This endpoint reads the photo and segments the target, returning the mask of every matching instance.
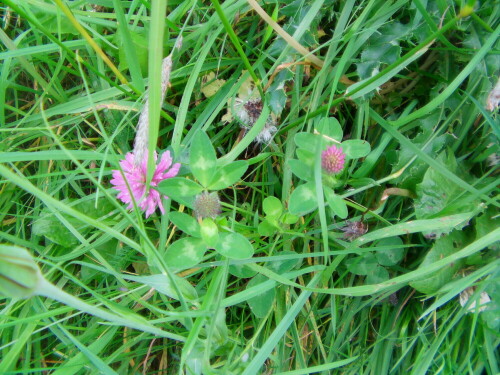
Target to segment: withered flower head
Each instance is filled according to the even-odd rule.
[[[236,116],[240,121],[244,129],[247,130],[251,129],[261,115],[263,107],[263,104],[260,98],[251,98],[253,99],[246,100],[236,99],[235,102]],[[270,114],[263,128],[255,139],[255,142],[263,144],[269,143],[272,139],[277,131],[276,122],[276,115]]]
[[[343,238],[347,240],[352,241],[366,233],[368,230],[368,225],[364,223],[361,221],[353,221],[355,222],[346,221],[346,225],[340,229],[344,232],[344,234]]]

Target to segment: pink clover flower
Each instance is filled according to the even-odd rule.
[[[157,164],[148,190],[146,185],[147,171],[147,154],[140,165],[136,165],[134,161],[135,155],[131,152],[127,153],[124,160],[120,161],[121,170],[114,170],[112,174],[112,178],[110,182],[115,190],[119,191],[117,198],[128,205],[127,209],[131,210],[134,206],[134,200],[141,210],[144,211],[147,219],[158,207],[163,215],[165,211],[162,202],[162,198],[169,198],[159,193],[155,188],[163,180],[174,177],[178,174],[180,167],[180,163],[176,163],[172,165],[172,159],[169,151],[165,151],[162,155],[160,160]],[[154,156],[157,163],[157,155],[155,151]]]
[[[343,170],[345,162],[345,154],[341,147],[333,145],[322,152],[321,161],[322,168],[329,174],[337,174]]]

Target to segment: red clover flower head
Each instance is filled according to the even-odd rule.
[[[164,211],[162,200],[163,196],[154,188],[163,180],[174,177],[178,174],[180,167],[179,163],[172,164],[172,160],[169,150],[163,153],[159,162],[156,167],[148,190],[146,185],[147,173],[147,154],[139,165],[135,165],[135,157],[133,152],[128,152],[124,160],[120,161],[121,170],[114,170],[112,175],[113,179],[110,181],[114,189],[120,193],[116,197],[123,202],[128,204],[127,209],[132,209],[135,201],[139,208],[144,211],[147,219],[158,207],[163,215]],[[157,155],[155,151],[154,156],[156,163]]]
[[[342,171],[344,167],[345,159],[345,154],[341,148],[334,145],[329,147],[329,148],[322,152],[321,161],[322,168],[329,174],[337,174]]]

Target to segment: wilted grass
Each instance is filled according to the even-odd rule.
[[[489,111],[500,64],[498,45],[500,7],[497,2],[399,0],[260,2],[242,0],[219,2],[112,1],[6,0],[0,6],[0,242],[6,252],[27,249],[50,285],[27,287],[32,265],[18,270],[11,265],[13,253],[0,259],[0,293],[29,288],[32,298],[0,297],[0,373],[108,374],[427,374],[495,374],[499,372],[498,150],[498,110]],[[160,188],[173,199],[165,201],[166,215],[157,212],[146,220],[140,209],[127,210],[110,185],[112,171],[133,147],[139,117],[149,88],[149,152],[170,150],[182,167],[179,176]],[[192,199],[175,189],[189,178],[192,189],[218,190],[223,212],[216,219],[194,220]],[[340,142],[348,157],[342,173],[332,176],[321,172],[321,151]],[[165,100],[161,102],[161,60],[172,52],[173,67]],[[213,145],[217,160],[207,173],[189,155],[208,155]],[[220,171],[219,187],[202,174]],[[238,177],[225,189],[223,176]],[[218,242],[218,237],[231,239],[228,249]],[[189,243],[202,252],[194,256],[188,250]],[[259,136],[265,128],[273,138]],[[490,302],[478,309],[481,298]]]

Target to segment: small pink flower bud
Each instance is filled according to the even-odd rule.
[[[329,174],[336,174],[342,171],[344,167],[345,159],[345,155],[341,147],[333,145],[322,152],[321,163],[323,169]]]

